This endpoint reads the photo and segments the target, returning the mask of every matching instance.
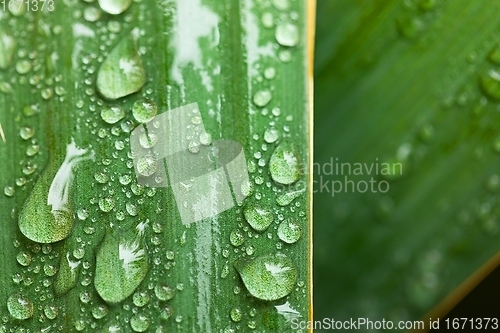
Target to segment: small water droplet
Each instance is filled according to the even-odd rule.
[[[132,109],[133,115],[136,120],[141,123],[145,123],[149,122],[156,116],[157,112],[157,107],[155,103],[151,100],[147,99],[143,99],[135,102]]]
[[[158,141],[158,137],[157,135],[153,133],[151,133],[145,134],[147,133],[143,134],[139,137],[139,140],[140,144],[143,148],[148,149],[154,147]]]
[[[115,205],[115,201],[113,198],[109,197],[107,197],[99,199],[99,208],[104,212],[109,212],[113,209]]]
[[[0,69],[6,69],[10,67],[12,63],[14,55],[16,48],[16,42],[15,38],[9,35],[5,31],[1,31],[0,34]]]
[[[276,76],[276,69],[273,67],[268,67],[270,68],[266,68],[264,72],[264,76],[267,80],[271,80],[275,78]]]
[[[204,132],[200,134],[199,139],[199,140],[201,144],[207,146],[211,144],[212,142],[212,135],[210,133]]]
[[[288,192],[281,195],[277,197],[276,202],[279,206],[285,206],[289,205],[292,201],[301,196],[302,194],[305,190],[298,190],[296,191]]]
[[[264,134],[264,140],[268,143],[272,143],[276,142],[279,138],[279,131],[274,128],[267,128]]]
[[[130,321],[130,325],[134,332],[143,332],[147,331],[151,323],[150,319],[146,316],[141,314],[138,314],[131,317]]]
[[[99,5],[103,11],[104,11],[109,14],[116,15],[120,14],[127,10],[130,6],[132,2],[132,0],[98,0]]]
[[[254,94],[253,99],[254,104],[259,107],[263,107],[267,105],[271,101],[272,97],[272,95],[270,91],[266,90],[259,90]]]
[[[149,302],[150,298],[147,292],[141,291],[139,292],[135,292],[133,295],[133,303],[138,307],[142,307],[146,305]]]
[[[46,317],[50,320],[52,320],[56,318],[58,314],[58,308],[54,305],[46,305],[44,308],[44,313]]]
[[[235,322],[237,322],[241,321],[243,314],[242,316],[242,311],[238,308],[233,308],[230,313],[231,320]]]
[[[424,26],[423,22],[418,18],[413,16],[407,15],[399,17],[396,21],[396,25],[399,32],[401,36],[411,39],[416,38],[420,33],[423,30]]]
[[[286,220],[282,222],[281,222],[278,228],[277,234],[280,240],[281,240],[286,243],[291,244],[297,242],[300,238],[302,234],[302,231],[300,225],[294,221],[290,220]]]
[[[291,293],[296,284],[297,276],[297,270],[290,258],[283,254],[268,254],[246,261],[236,262],[235,266],[242,279],[245,286],[250,294],[255,297],[262,300],[273,301],[284,297]]]
[[[230,235],[230,242],[233,246],[237,247],[242,245],[243,244],[245,240],[243,234],[238,230],[233,230]]]
[[[137,52],[135,44],[131,38],[125,38],[112,50],[99,69],[97,76],[97,89],[102,96],[107,99],[114,100],[131,94],[140,90],[144,84],[146,80],[145,72],[141,58]],[[115,0],[100,0],[100,2],[115,2]]]
[[[16,64],[16,70],[18,73],[19,74],[24,75],[22,74],[27,74],[32,68],[32,66],[29,60],[23,59],[24,60],[19,60]]]
[[[157,171],[158,167],[158,161],[153,155],[149,154],[147,155],[142,157],[137,160],[136,168],[139,173],[144,176],[150,176],[154,174]]]
[[[90,22],[94,22],[98,21],[101,17],[102,13],[98,8],[94,7],[88,7],[84,9],[83,16],[86,21]]]
[[[12,186],[8,185],[4,187],[4,194],[8,197],[12,197],[15,193],[15,188]]]
[[[101,319],[105,317],[108,313],[108,310],[106,306],[102,305],[98,305],[92,309],[92,316],[96,319]]]
[[[20,265],[25,266],[29,266],[32,260],[32,258],[31,254],[27,252],[22,251],[20,252],[19,252],[16,258],[17,261]]]
[[[289,0],[272,0],[272,3],[275,8],[279,10],[285,10],[289,8]]]
[[[175,296],[175,290],[169,286],[165,285],[159,285],[161,284],[154,286],[154,292],[159,301],[167,301],[171,299]]]
[[[294,24],[290,23],[280,23],[276,28],[275,38],[280,45],[288,47],[292,47],[297,45],[299,40],[299,31],[298,27]]]
[[[21,294],[14,294],[9,297],[7,303],[8,310],[11,316],[16,319],[20,320],[24,320],[28,319],[32,317],[34,312],[34,307],[32,301],[27,297]]]
[[[491,98],[496,100],[500,100],[500,72],[492,69],[485,73],[480,76],[480,81],[481,87],[486,95]]]
[[[125,117],[125,113],[121,107],[117,106],[112,106],[110,107],[106,107],[102,109],[101,113],[101,117],[106,123],[111,124],[117,123],[119,121]]]
[[[270,225],[274,219],[273,215],[271,211],[265,208],[252,205],[246,205],[243,212],[245,218],[252,228],[258,232],[262,232],[266,230]]]
[[[27,140],[33,137],[35,132],[34,129],[33,129],[29,127],[22,127],[20,130],[20,135],[22,139]]]
[[[273,16],[270,12],[266,12],[262,14],[261,20],[264,27],[268,28],[272,28],[274,24],[274,20]]]
[[[294,145],[286,143],[281,143],[275,150],[272,155],[270,161],[270,171],[272,179],[276,182],[281,184],[288,185],[295,183],[300,177],[299,160]]]

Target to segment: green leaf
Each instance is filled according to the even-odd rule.
[[[499,250],[498,239],[500,228],[498,221],[498,127],[499,121],[496,78],[490,72],[498,70],[498,64],[491,60],[491,53],[498,45],[499,18],[488,8],[496,8],[497,2],[443,1],[345,1],[319,2],[316,59],[316,103],[315,172],[316,181],[315,216],[319,222],[315,224],[315,281],[317,318],[334,316],[336,320],[367,318],[374,320],[429,320],[427,314]],[[362,166],[363,173],[355,173],[356,163]],[[364,164],[375,167],[371,173],[366,171]],[[384,172],[384,162],[392,167]]]
[[[234,332],[238,331],[287,332],[291,326],[291,316],[304,319],[311,317],[311,201],[309,164],[311,160],[310,77],[311,14],[306,2],[283,0],[270,2],[251,0],[84,1],[71,0],[38,2],[38,10],[30,1],[0,12],[0,178],[0,216],[3,257],[0,274],[3,286],[0,292],[0,332]],[[258,262],[264,257],[283,261],[294,270],[273,281],[273,294],[261,290],[255,295],[255,284],[247,284],[236,268],[236,262]],[[265,207],[266,228],[256,229],[245,219],[245,207]],[[276,171],[269,170],[271,157],[284,144],[294,146],[292,162],[300,163],[299,170],[283,161],[285,155],[277,153]],[[274,171],[282,173],[290,186],[272,180]]]

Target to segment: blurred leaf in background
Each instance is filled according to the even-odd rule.
[[[309,166],[311,159],[311,56],[313,13],[308,2],[300,0],[160,0],[45,0],[8,0],[0,3],[0,189],[1,258],[0,332],[225,332],[281,332],[289,330],[291,319],[311,317],[311,199]]]
[[[339,0],[318,2],[315,75],[315,201],[314,206],[315,264],[315,318],[344,319],[362,317],[374,320],[418,320],[500,249],[500,106],[498,102],[500,95],[500,20],[496,14],[500,6],[498,1],[436,0],[382,1],[360,0]],[[383,171],[385,163],[398,168]],[[362,164],[362,172],[355,167]]]

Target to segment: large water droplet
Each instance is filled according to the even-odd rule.
[[[67,146],[66,153],[66,157],[58,169],[55,169],[53,165],[48,167],[36,184],[25,204],[19,216],[19,227],[21,232],[28,238],[33,241],[41,243],[51,243],[59,241],[69,236],[73,226],[74,216],[72,204],[72,198],[74,170],[78,163],[94,156],[86,149],[79,149],[73,141]]]
[[[142,230],[132,230],[124,233],[120,235],[108,233],[105,238],[98,251],[96,259],[95,287],[99,295],[108,303],[119,303],[131,295],[144,279],[148,271],[148,257],[143,238]]]
[[[97,88],[100,94],[105,98],[113,100],[129,95],[140,90],[146,81],[145,72],[141,58],[137,52],[135,44],[131,38],[126,38],[116,45],[116,47],[110,53],[99,69],[97,77]]]
[[[107,12],[108,14],[117,15],[122,13],[129,8],[132,2],[132,0],[98,0],[99,5],[103,11]]]
[[[281,184],[288,185],[293,183],[297,181],[300,177],[299,159],[295,148],[292,144],[285,143],[281,143],[274,151],[271,157],[269,166],[272,179],[276,182]]]
[[[298,241],[302,235],[302,231],[300,225],[294,221],[290,220],[291,221],[287,220],[281,223],[278,228],[277,234],[280,239],[281,240],[286,243],[291,244],[292,244]]]
[[[480,81],[481,87],[487,96],[491,98],[496,100],[500,100],[500,72],[492,69],[486,73],[480,76]]]
[[[6,69],[10,67],[12,63],[13,58],[16,48],[16,42],[14,38],[3,31],[0,31],[0,69]]]
[[[299,31],[297,26],[291,23],[282,23],[277,26],[276,29],[275,37],[278,43],[283,46],[291,47],[296,46],[299,40]]]
[[[273,221],[273,215],[271,211],[265,208],[259,207],[252,205],[246,205],[243,212],[245,218],[252,228],[257,231],[261,232],[267,229]]]
[[[9,297],[7,303],[8,310],[12,317],[19,320],[24,320],[28,319],[32,317],[34,312],[34,307],[32,301],[27,297],[21,294],[14,294]]]
[[[237,262],[235,266],[242,279],[245,286],[250,294],[255,297],[262,300],[272,301],[277,300],[286,296],[293,290],[297,279],[297,271],[293,263],[290,258],[283,254],[269,255],[261,256],[249,261]]]
[[[119,121],[125,117],[125,113],[121,107],[117,106],[113,106],[111,107],[106,107],[102,109],[101,113],[101,117],[105,122],[109,124],[113,124]]]
[[[135,102],[132,109],[133,115],[136,120],[141,123],[146,123],[150,121],[156,116],[157,112],[157,107],[155,103],[151,100],[147,99],[143,99]]]

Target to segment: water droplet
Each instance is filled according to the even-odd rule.
[[[40,146],[36,144],[34,144],[29,146],[28,146],[26,151],[26,155],[31,157],[37,154],[40,150]]]
[[[150,121],[156,116],[157,112],[157,107],[155,103],[151,100],[147,99],[143,99],[135,102],[132,109],[133,115],[136,120],[141,123],[146,123]]]
[[[30,71],[32,67],[30,61],[23,59],[25,60],[19,60],[16,64],[16,70],[20,75],[26,74]]]
[[[263,26],[267,28],[272,28],[274,24],[274,20],[273,16],[270,12],[266,12],[262,15],[261,19]]]
[[[281,240],[286,243],[291,244],[292,244],[298,241],[302,235],[302,231],[300,225],[294,221],[288,220],[286,220],[281,223],[278,228],[277,234],[280,240]]]
[[[130,325],[134,332],[144,332],[149,329],[150,324],[150,320],[147,316],[139,314],[133,316],[130,320]]]
[[[51,243],[59,241],[68,237],[72,229],[74,221],[74,216],[72,204],[72,198],[74,170],[78,163],[86,159],[92,158],[93,154],[89,154],[89,150],[77,148],[73,141],[66,147],[66,157],[58,169],[54,168],[54,165],[50,165],[42,175],[35,185],[20,214],[18,223],[20,231],[30,240],[40,243]]]
[[[157,170],[158,168],[158,164],[157,160],[153,155],[149,154],[147,155],[142,157],[137,160],[136,168],[139,173],[144,176],[150,176],[154,174]]]
[[[142,307],[146,305],[149,302],[150,298],[147,292],[142,291],[140,292],[135,292],[133,295],[133,303],[138,307]]]
[[[107,315],[108,314],[108,310],[106,306],[102,305],[101,305],[94,307],[92,310],[92,316],[96,319],[101,319]]]
[[[104,11],[109,14],[116,15],[120,14],[127,10],[130,6],[132,2],[132,0],[98,0],[99,5],[103,11]]]
[[[285,10],[289,8],[289,0],[272,0],[272,3],[275,8],[279,10]]]
[[[243,212],[245,218],[252,228],[257,231],[262,232],[267,229],[274,220],[273,215],[271,211],[265,208],[259,207],[252,205],[246,205]]]
[[[199,140],[201,144],[207,146],[211,144],[212,142],[212,135],[210,133],[204,132],[200,134],[199,139]]]
[[[285,143],[281,143],[275,150],[272,155],[269,164],[271,176],[274,181],[281,184],[287,185],[295,183],[300,177],[299,160],[294,146],[290,144]]]
[[[45,275],[51,277],[49,276],[54,276],[57,272],[57,267],[53,265],[49,264],[45,264],[43,270]]]
[[[275,38],[280,45],[290,47],[296,46],[299,40],[299,31],[297,26],[291,23],[280,23],[276,28]]]
[[[264,72],[264,76],[267,80],[271,80],[275,78],[276,76],[276,71],[274,67],[268,67],[270,68],[266,68]]]
[[[58,314],[58,308],[54,305],[46,305],[44,308],[44,313],[46,317],[50,320],[52,320],[56,318]]]
[[[167,301],[171,299],[175,296],[175,290],[169,286],[165,285],[156,285],[154,288],[154,292],[159,301]]]
[[[291,61],[292,57],[292,55],[290,51],[288,50],[281,50],[278,55],[278,58],[284,63],[289,63]]]
[[[99,295],[108,303],[119,303],[131,295],[144,279],[148,271],[148,257],[144,242],[142,238],[142,231],[135,235],[135,230],[126,232],[121,235],[107,234],[98,251],[96,259],[95,287]]]
[[[481,87],[486,95],[491,98],[496,100],[500,100],[500,72],[492,69],[485,73],[480,76],[480,81]]]
[[[94,178],[98,183],[102,184],[106,184],[109,180],[109,179],[108,175],[102,172],[97,172],[94,174]]]
[[[241,321],[242,317],[242,311],[238,308],[233,308],[230,313],[231,320],[235,322],[237,322]]]
[[[80,261],[74,261],[71,259],[71,255],[68,251],[65,256],[61,258],[58,274],[55,281],[54,288],[56,295],[63,295],[76,286],[79,269]]]
[[[121,107],[117,106],[112,106],[110,107],[106,107],[102,109],[101,113],[101,117],[106,123],[111,124],[117,123],[119,121],[125,117],[125,113]]]
[[[230,242],[233,246],[237,247],[242,245],[243,244],[245,240],[243,234],[238,230],[233,230],[230,235]]]
[[[35,132],[34,129],[33,129],[29,127],[22,127],[20,130],[20,135],[22,139],[27,140],[33,137]]]
[[[277,300],[286,296],[292,291],[295,286],[297,278],[297,271],[293,263],[290,258],[283,254],[277,254],[273,255],[269,254],[258,257],[254,259],[235,263],[235,266],[242,279],[245,286],[250,294],[255,297],[262,300],[272,301]]]
[[[8,197],[12,197],[15,193],[15,188],[12,186],[8,185],[4,187],[4,194]]]
[[[500,44],[495,44],[488,54],[488,60],[492,62],[494,64],[500,64]]]
[[[16,42],[14,38],[6,33],[5,31],[1,31],[0,34],[0,69],[6,69],[10,67],[12,63],[13,58],[16,48]]]
[[[99,201],[99,208],[104,212],[110,212],[115,206],[115,201],[113,198],[109,197],[104,197],[106,198],[100,198]]]
[[[396,25],[400,35],[407,38],[412,39],[418,36],[422,30],[423,30],[424,26],[423,22],[419,19],[413,16],[407,15],[399,17],[396,21]]]
[[[98,8],[94,7],[88,7],[84,9],[83,15],[84,19],[90,22],[94,22],[98,21],[101,17],[102,13]]]
[[[23,252],[19,252],[16,258],[17,261],[20,265],[25,266],[29,266],[32,260],[32,257],[30,253],[22,251]]]
[[[490,176],[487,181],[486,184],[487,189],[492,192],[493,192],[499,189],[500,187],[500,178],[498,175],[494,174],[495,175]]]
[[[34,312],[34,307],[32,301],[27,297],[21,294],[14,294],[9,297],[7,303],[8,310],[11,316],[16,319],[20,320],[24,320],[28,319],[32,317]]]
[[[301,194],[306,190],[298,190],[296,191],[288,192],[281,195],[277,197],[276,202],[279,206],[285,206],[289,205],[292,201],[301,196]]]
[[[158,141],[158,137],[156,134],[152,133],[147,133],[149,134],[142,134],[139,138],[140,145],[144,148],[148,149],[154,147]]]
[[[258,91],[254,94],[253,99],[254,104],[259,107],[263,107],[267,105],[271,101],[272,97],[272,95],[270,91],[266,90],[261,90],[259,91]]]
[[[279,138],[279,132],[274,128],[267,128],[264,134],[264,140],[268,143],[272,143],[276,142]]]
[[[105,98],[113,100],[132,94],[140,90],[146,81],[145,72],[141,59],[131,38],[126,38],[119,43],[110,53],[99,69],[97,76],[97,88],[100,94]],[[100,2],[108,2],[108,0],[101,0]],[[115,2],[114,0],[109,1]]]

